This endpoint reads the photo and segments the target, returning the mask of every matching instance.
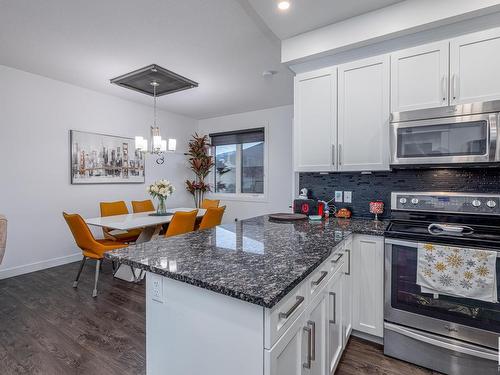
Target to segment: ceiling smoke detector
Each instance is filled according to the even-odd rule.
[[[265,70],[267,71],[263,71],[262,74],[263,77],[271,77],[277,74],[278,72],[274,70]]]

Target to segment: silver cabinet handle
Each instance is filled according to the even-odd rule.
[[[329,323],[332,324],[336,324],[336,293],[332,292],[330,292],[329,295],[333,297],[333,319],[329,320]]]
[[[332,144],[332,165],[336,166],[335,165],[335,161],[336,157],[335,150],[335,146],[336,145]]]
[[[348,268],[347,273],[346,271],[345,275],[350,275],[351,269],[350,270],[351,254],[351,250],[347,249],[345,251],[348,255],[348,261],[347,259]]]
[[[284,319],[288,319],[300,305],[304,300],[305,298],[302,296],[296,296],[296,301],[292,307],[286,312],[280,312],[279,314],[279,318]]]
[[[442,99],[444,103],[446,101],[447,93],[447,76],[445,75],[443,75],[442,80]]]
[[[341,165],[342,165],[342,145],[340,144],[338,144],[338,164]]]
[[[336,259],[332,259],[332,261],[331,262],[335,264],[339,262],[339,261],[343,256],[343,254],[341,253],[339,254],[337,254],[337,258]]]
[[[303,363],[303,367],[307,369],[310,369],[311,367],[311,361],[312,361],[311,357],[312,343],[312,337],[311,328],[307,327],[303,327],[303,331],[307,333],[308,335],[308,347],[306,357],[306,362]]]
[[[328,273],[327,271],[323,271],[322,270],[321,275],[318,279],[319,280],[313,281],[310,283],[314,286],[315,286],[319,285],[327,275]]]
[[[457,76],[458,75],[454,74],[452,76],[452,94],[453,100],[456,100],[457,96]]]
[[[313,321],[308,321],[307,323],[311,328],[311,342],[312,342],[310,355],[311,361],[315,361],[316,359],[316,345],[315,341],[316,335],[315,322]]]

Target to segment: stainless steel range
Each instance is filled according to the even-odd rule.
[[[500,284],[500,195],[490,194],[434,193],[399,193],[392,193],[391,210],[391,222],[385,234],[385,263],[384,354],[448,374],[499,374],[498,359],[498,338],[500,334],[500,303],[489,302],[448,293],[434,293],[422,292],[421,286],[417,284],[418,250],[420,244],[453,246],[458,253],[479,249],[498,252],[493,269]],[[497,282],[496,287],[500,297],[500,289]]]

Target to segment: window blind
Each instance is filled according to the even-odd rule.
[[[233,144],[251,143],[256,142],[260,142],[264,141],[265,135],[264,128],[255,128],[253,129],[248,129],[236,131],[227,132],[213,133],[209,134],[212,146],[217,146]]]

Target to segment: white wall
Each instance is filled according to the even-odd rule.
[[[71,185],[69,181],[69,130],[73,129],[132,137],[136,135],[149,135],[149,127],[152,123],[152,108],[0,65],[0,186],[0,212],[6,215],[9,221],[7,248],[4,261],[0,268],[0,278],[2,278],[80,259],[81,253],[76,247],[61,213],[63,211],[80,213],[83,217],[99,216],[99,201],[146,199],[145,184],[105,185]],[[194,206],[184,187],[184,180],[191,175],[185,164],[185,151],[188,138],[196,129],[198,121],[163,111],[158,111],[163,137],[178,138],[178,149],[176,154],[169,154],[164,166],[157,166],[153,158],[148,157],[146,165],[146,182],[162,177],[173,181],[178,191],[168,200],[167,205],[184,206]]]
[[[377,10],[292,37],[282,41],[282,62],[297,63],[311,58],[315,58],[356,48],[429,29],[500,11],[500,0],[407,0],[384,8]]]
[[[303,62],[289,66],[296,73],[301,73],[336,65],[373,56],[381,55],[387,53],[416,46],[457,37],[467,34],[498,27],[500,24],[500,12],[496,12],[491,14],[466,20],[448,25],[437,27],[430,30],[421,31],[361,47],[347,50],[323,57],[311,59]]]
[[[284,106],[214,118],[199,121],[199,132],[202,134],[260,127],[267,125],[268,131],[268,137],[266,141],[268,149],[268,194],[265,202],[255,201],[224,200],[220,203],[227,206],[224,222],[228,222],[238,218],[239,220],[255,216],[276,212],[289,212],[292,199],[293,168],[292,163],[292,129],[293,105]]]

